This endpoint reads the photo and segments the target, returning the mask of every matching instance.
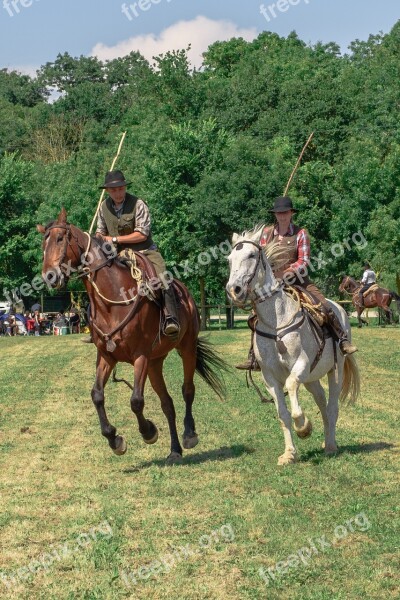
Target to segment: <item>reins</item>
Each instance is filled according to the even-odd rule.
[[[76,259],[79,259],[82,272],[73,279],[77,279],[85,277],[96,292],[98,296],[108,303],[114,305],[127,305],[132,304],[131,309],[121,322],[117,325],[108,333],[103,332],[93,320],[91,320],[93,327],[106,343],[106,348],[108,352],[113,352],[116,348],[116,343],[111,338],[120,330],[133,318],[141,299],[145,295],[138,292],[135,296],[129,299],[121,301],[116,301],[106,297],[100,292],[99,288],[93,279],[92,275],[114,260],[114,256],[106,258],[103,262],[93,268],[83,266],[81,262],[87,262],[92,240],[91,236],[87,232],[83,232],[88,239],[87,248],[81,248],[79,241],[72,233],[70,224],[62,224],[54,223],[47,228],[46,232],[57,228],[65,230],[65,242],[61,257],[59,261],[58,268],[63,275],[67,275],[63,269],[68,247],[70,247]],[[133,279],[138,282],[138,291],[142,280],[142,274],[139,268],[137,267],[135,258],[130,255],[131,265],[131,274]],[[70,241],[72,235],[79,249],[83,251],[83,255],[78,256]],[[156,298],[152,297],[149,299],[153,300]]]

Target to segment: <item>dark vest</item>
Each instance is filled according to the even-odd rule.
[[[264,228],[260,240],[260,245],[264,246],[273,241],[281,246],[285,248],[285,253],[281,258],[285,257],[286,263],[281,267],[282,271],[298,260],[297,239],[297,235],[301,229],[301,228],[295,225],[293,235],[289,236],[284,236],[279,242],[278,236],[274,237],[274,232],[275,226],[268,226]],[[308,277],[302,277],[305,283],[309,282]]]
[[[127,193],[125,199],[123,209],[120,217],[118,217],[113,207],[113,203],[111,198],[107,197],[102,206],[103,215],[107,226],[108,235],[114,237],[129,235],[135,231],[135,221],[137,197]],[[125,245],[137,251],[148,249],[153,245],[153,242],[150,234],[147,239],[143,242]]]

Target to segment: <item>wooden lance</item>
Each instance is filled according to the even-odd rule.
[[[105,190],[103,188],[97,207],[96,211],[94,216],[89,230],[89,234],[91,234],[95,223],[97,219],[97,216],[105,194]],[[116,156],[115,156],[111,166],[110,171],[112,171],[113,170],[119,156],[127,132],[125,131],[122,135],[117,152]]]
[[[314,135],[314,132],[312,132],[303,148],[301,153],[293,170],[288,182],[284,191],[283,196],[286,196],[289,190],[290,186],[299,167],[302,159],[306,150],[312,139]]]

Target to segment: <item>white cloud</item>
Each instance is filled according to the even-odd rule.
[[[37,65],[31,65],[27,64],[25,65],[12,65],[4,66],[4,68],[6,68],[10,71],[16,71],[24,75],[28,75],[33,78],[35,78],[37,70],[41,67]]]
[[[257,28],[241,29],[231,21],[222,20],[216,21],[203,16],[199,16],[189,21],[180,21],[162,31],[159,35],[151,34],[136,36],[120,42],[113,46],[109,46],[99,43],[92,49],[91,55],[97,56],[102,61],[109,60],[127,55],[132,51],[138,51],[151,62],[152,57],[173,50],[185,49],[191,44],[189,57],[192,67],[200,68],[202,61],[202,53],[207,49],[209,45],[217,41],[225,41],[235,37],[241,37],[248,41],[252,41],[257,35]]]

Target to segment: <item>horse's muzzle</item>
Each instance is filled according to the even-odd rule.
[[[244,305],[246,300],[247,294],[247,290],[238,284],[234,285],[230,285],[228,282],[226,289],[228,295],[235,305]]]
[[[53,269],[47,270],[49,271],[42,272],[42,278],[46,285],[50,288],[55,289],[59,289],[63,287],[66,283],[66,279],[63,273],[59,270]]]

